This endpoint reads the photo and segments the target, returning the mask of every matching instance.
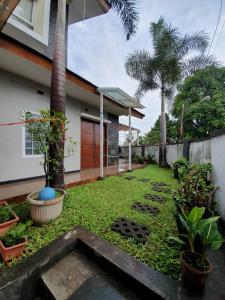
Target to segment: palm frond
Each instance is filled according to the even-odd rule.
[[[136,0],[108,0],[112,7],[116,11],[120,18],[122,22],[124,30],[127,36],[127,40],[129,40],[131,36],[135,34],[137,29],[137,27],[139,20],[139,14],[137,10],[137,5],[138,1]]]
[[[136,99],[140,100],[144,95],[144,94],[150,90],[154,90],[159,88],[159,86],[156,81],[152,80],[148,80],[146,81],[141,81],[138,86],[137,90],[134,96]]]
[[[129,55],[125,64],[125,68],[128,75],[134,79],[141,81],[142,81],[146,80],[147,74],[150,72],[151,68],[151,58],[150,54],[147,51],[143,50],[139,50],[141,51],[137,51],[130,55]]]
[[[216,59],[214,56],[199,55],[186,60],[183,63],[183,77],[185,78],[194,74],[197,70],[206,68],[207,67],[219,67],[220,65],[220,64]]]
[[[185,34],[183,38],[180,39],[177,45],[177,54],[179,58],[183,58],[189,51],[199,51],[202,53],[204,53],[208,46],[208,40],[209,42],[208,36],[205,32],[201,31],[202,32],[196,32],[192,34]]]

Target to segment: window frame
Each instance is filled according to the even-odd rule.
[[[42,158],[43,156],[43,154],[30,154],[32,155],[26,154],[26,125],[25,123],[22,127],[22,157],[25,158]],[[27,110],[23,112],[23,118],[25,121],[26,115],[26,113],[30,112],[33,116],[33,114],[38,115],[40,115],[40,113],[35,111],[29,110]],[[32,147],[32,151],[33,153],[33,149]]]
[[[43,15],[43,27],[42,34],[40,34],[34,31],[34,29],[31,29],[17,19],[21,17],[15,16],[12,14],[8,20],[8,23],[25,33],[39,42],[47,46],[49,45],[49,37],[50,17],[50,11],[51,1],[49,0],[44,0]],[[40,0],[35,0],[33,4],[33,16],[34,18],[34,13],[37,3],[35,2]],[[34,27],[34,24],[31,26]]]
[[[35,6],[36,6],[36,2],[35,0],[31,0],[33,1],[32,6],[32,14],[31,18],[32,20],[31,22],[22,17],[18,14],[17,14],[15,10],[13,13],[13,15],[16,20],[16,21],[20,23],[26,27],[26,24],[25,26],[24,23],[29,25],[31,27],[27,27],[29,29],[33,31],[33,29],[30,29],[34,27],[33,21]],[[18,21],[18,19],[22,21],[23,22]]]

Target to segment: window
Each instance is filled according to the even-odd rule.
[[[13,13],[17,20],[24,25],[31,29],[33,28],[33,10],[34,0],[21,0],[20,2]]]
[[[39,151],[38,150],[38,142],[33,140],[32,135],[29,133],[27,128],[25,124],[25,148],[25,154],[26,156],[33,155],[40,155]],[[40,115],[36,113],[26,112],[25,115],[25,120],[35,119],[39,119],[40,117]]]

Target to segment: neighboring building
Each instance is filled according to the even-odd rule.
[[[0,124],[18,121],[21,110],[31,112],[37,116],[40,109],[48,109],[50,102],[51,64],[56,15],[56,7],[57,1],[43,0],[22,0],[19,4],[0,35]],[[99,167],[99,92],[96,86],[68,70],[66,74],[66,114],[70,122],[70,134],[77,143],[75,155],[65,160],[65,172],[74,172],[86,168]],[[19,125],[12,126],[0,126],[1,147],[0,152],[0,183],[35,177],[44,175],[39,162],[40,158],[35,152],[35,144],[27,133],[25,126]],[[111,158],[104,163],[113,164],[117,162],[118,148],[119,141],[117,128],[119,116],[128,114],[128,108],[111,98],[105,97],[104,103],[105,135],[105,154]],[[110,8],[105,0],[86,0],[86,19],[106,13]],[[67,12],[67,25],[83,20],[83,0],[71,0]],[[132,108],[132,115],[139,118],[144,116]]]

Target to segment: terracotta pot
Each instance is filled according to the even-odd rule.
[[[209,264],[209,269],[206,271],[201,271],[194,268],[187,263],[183,258],[184,254],[189,253],[187,252],[192,253],[191,251],[183,251],[181,254],[180,258],[181,262],[182,271],[184,278],[185,279],[194,284],[198,286],[204,286],[205,282],[207,278],[211,272],[212,271],[212,267],[209,261],[208,260],[204,260]]]
[[[37,200],[38,198],[39,191],[34,192],[30,194],[27,196],[27,200],[31,205],[31,217],[35,224],[44,224],[59,217],[62,211],[63,201],[64,198],[66,193],[64,190],[56,189],[54,189],[58,192],[62,194],[61,195],[55,199],[43,201],[41,200]]]
[[[6,263],[14,258],[21,256],[28,242],[26,238],[23,238],[21,243],[9,247],[5,247],[2,241],[0,239],[0,253],[3,259]]]
[[[0,236],[2,236],[7,232],[10,227],[16,224],[19,220],[19,218],[13,210],[12,209],[12,213],[13,219],[5,222],[4,223],[0,223]],[[3,201],[4,202],[0,202],[0,206],[4,206],[8,205],[7,202]]]

